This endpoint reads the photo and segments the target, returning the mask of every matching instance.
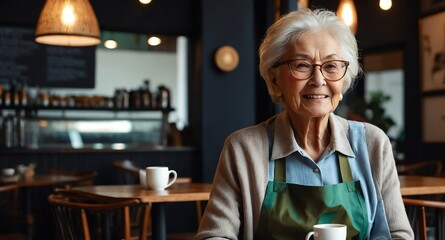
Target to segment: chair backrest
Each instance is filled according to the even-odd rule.
[[[140,167],[133,162],[129,160],[117,160],[112,163],[112,164],[114,168],[118,170],[118,174],[120,175],[121,183],[128,184],[135,184],[139,182],[139,171]]]
[[[81,171],[69,170],[61,169],[51,168],[49,169],[48,170],[48,174],[53,174],[69,176],[74,176],[80,178],[78,179],[80,180],[75,182],[77,183],[67,184],[63,187],[67,188],[70,188],[74,186],[88,186],[93,185],[94,179],[97,175],[97,172],[92,170],[90,171]]]
[[[413,229],[418,229],[417,235],[418,235],[420,240],[427,240],[427,223],[426,210],[428,209],[445,210],[445,202],[439,201],[427,200],[419,199],[403,198],[403,201],[408,210],[409,207],[413,207],[416,211],[416,219],[410,219]],[[436,224],[436,227],[442,227],[443,222],[442,224]],[[436,239],[438,239],[436,235]]]
[[[424,161],[412,163],[397,163],[396,167],[399,175],[416,175],[435,176],[440,176],[442,173],[442,163],[439,161],[433,160],[429,160],[431,161]]]
[[[101,196],[70,189],[58,189],[47,198],[51,207],[58,234],[58,239],[70,240],[83,239],[87,240],[94,239],[122,239],[129,240],[131,236],[130,215],[130,207],[136,207],[141,208],[143,212],[147,211],[147,204],[141,203],[138,199],[128,198],[114,198]],[[146,239],[147,233],[142,227],[139,230],[139,239]],[[141,222],[140,226],[144,226],[146,222]],[[146,221],[145,217],[140,221]]]

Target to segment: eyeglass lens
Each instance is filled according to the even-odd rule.
[[[291,72],[294,77],[299,80],[304,80],[308,79],[312,76],[315,66],[320,66],[321,73],[325,79],[332,81],[336,81],[341,79],[345,75],[347,68],[347,62],[340,60],[333,60],[325,62],[321,64],[314,64],[309,61],[305,60],[295,59],[296,60],[288,61],[288,65]]]

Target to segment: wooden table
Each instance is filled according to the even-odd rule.
[[[57,185],[61,185],[73,183],[84,180],[82,179],[84,178],[80,177],[63,175],[51,174],[39,174],[32,177],[26,178],[22,177],[17,179],[13,178],[4,178],[0,179],[0,182],[5,184],[9,183],[13,183],[18,185],[20,187],[29,187],[40,186]]]
[[[24,190],[25,204],[25,221],[27,224],[27,239],[32,239],[34,234],[33,226],[34,222],[32,211],[32,201],[33,197],[31,194],[31,187],[48,186],[55,186],[76,183],[85,179],[82,177],[71,176],[52,174],[38,174],[31,177],[9,178],[0,178],[0,183],[7,184],[15,184]]]
[[[445,194],[445,178],[438,177],[418,176],[399,176],[400,188],[402,196],[415,195],[420,195],[441,194]]]
[[[166,239],[166,229],[164,208],[163,203],[172,202],[203,201],[209,200],[212,184],[194,183],[176,183],[165,190],[161,191],[145,190],[140,187],[140,185],[111,185],[89,186],[83,186],[75,187],[74,189],[103,196],[125,198],[137,198],[144,202],[152,203],[152,239],[156,240],[161,239]]]

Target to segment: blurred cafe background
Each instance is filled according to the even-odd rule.
[[[445,17],[440,15],[445,9],[445,1],[423,0],[393,0],[389,8],[380,5],[382,1],[322,0],[154,0],[145,2],[136,0],[90,0],[99,25],[100,43],[90,46],[54,46],[35,42],[35,36],[38,19],[45,2],[64,2],[64,0],[16,0],[0,2],[0,168],[15,168],[20,165],[32,166],[36,174],[46,173],[51,169],[66,169],[74,171],[95,171],[94,184],[119,184],[118,177],[111,163],[128,158],[139,166],[164,165],[176,170],[179,177],[189,177],[195,182],[211,183],[224,139],[234,130],[261,122],[281,111],[270,102],[265,85],[258,72],[258,59],[257,50],[267,28],[282,14],[301,7],[324,8],[336,11],[342,2],[353,2],[355,6],[355,32],[365,73],[353,91],[346,94],[338,113],[352,119],[372,122],[385,130],[393,142],[396,161],[406,163],[434,160],[443,161],[445,141],[445,84],[443,72],[445,37],[444,33]],[[180,203],[166,207],[168,232],[193,231],[196,227],[192,204]],[[45,206],[47,196],[52,188],[33,188],[35,196],[33,206]],[[49,216],[44,207],[35,208],[35,225],[42,224],[42,218]],[[169,217],[179,210],[192,213],[181,218]],[[36,228],[35,236],[49,237],[42,229]]]

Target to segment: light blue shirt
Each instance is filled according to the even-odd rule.
[[[286,169],[286,181],[289,183],[311,186],[316,186],[329,185],[336,184],[341,182],[340,173],[339,171],[333,171],[333,169],[339,170],[339,166],[337,158],[337,154],[335,154],[335,151],[327,149],[317,164],[307,154],[304,150],[299,147],[298,146],[298,150],[287,157],[286,165],[290,165]]]

